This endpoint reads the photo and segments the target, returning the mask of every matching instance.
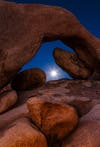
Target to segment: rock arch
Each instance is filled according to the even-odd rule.
[[[10,81],[20,68],[34,56],[38,50],[42,42],[54,40],[59,39],[74,49],[79,59],[83,62],[84,66],[90,70],[97,72],[99,72],[100,54],[100,40],[95,37],[83,27],[77,19],[72,13],[65,9],[53,6],[39,5],[30,4],[32,5],[26,4],[19,4],[8,2],[0,1],[0,89],[4,86]]]

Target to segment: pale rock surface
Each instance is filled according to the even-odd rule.
[[[16,91],[12,90],[11,91],[7,91],[1,94],[0,97],[0,114],[6,111],[10,108],[16,103],[17,99],[17,95]]]
[[[0,131],[0,147],[47,147],[47,142],[45,136],[31,123],[30,122],[27,118],[22,118],[18,120],[17,120],[5,128]]]
[[[77,147],[99,147],[100,145],[100,140],[99,135],[100,137],[100,104],[99,104],[95,106],[94,106],[89,113],[88,113],[80,119],[80,122],[77,128],[69,138],[66,138],[62,146],[63,147],[74,147],[72,146]]]

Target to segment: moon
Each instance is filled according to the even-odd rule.
[[[58,77],[58,72],[55,70],[51,70],[50,72],[50,76],[54,78]]]
[[[47,81],[54,80],[56,80],[60,78],[61,76],[61,72],[58,67],[53,67],[55,66],[51,67],[53,66],[48,66],[45,71],[46,75],[46,77]]]
[[[58,74],[56,70],[52,70],[50,73],[51,77],[57,77]]]

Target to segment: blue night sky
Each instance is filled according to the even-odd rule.
[[[8,0],[11,1],[19,3],[36,3],[49,5],[53,5],[60,6],[69,10],[73,12],[84,26],[92,33],[99,38],[100,38],[99,28],[100,26],[100,1],[98,0]],[[47,80],[52,80],[62,78],[70,78],[68,74],[64,72],[56,65],[52,56],[53,49],[56,47],[60,47],[66,50],[71,51],[72,51],[71,49],[66,46],[61,42],[58,39],[57,41],[46,43],[42,44],[42,45],[40,49],[34,58],[29,62],[25,65],[24,66],[22,69],[23,70],[36,67],[43,69],[46,72],[47,76]],[[51,70],[57,70],[58,72],[58,76],[53,77],[49,75]]]

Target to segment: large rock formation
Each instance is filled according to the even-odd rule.
[[[38,68],[33,68],[35,69],[29,69],[22,72],[21,72],[15,76],[11,83],[13,89],[18,90],[28,90],[42,86],[46,81],[46,77],[45,72]]]
[[[48,82],[43,86],[37,89],[30,90],[24,91],[17,91],[18,97],[18,102],[15,107],[11,109],[11,110],[0,115],[0,131],[2,135],[4,129],[5,127],[6,131],[6,134],[4,135],[4,139],[0,138],[0,142],[2,143],[7,142],[7,147],[9,147],[10,143],[7,139],[8,134],[11,129],[11,135],[14,135],[14,132],[17,131],[14,126],[14,131],[12,128],[9,130],[6,129],[8,127],[20,118],[25,117],[32,118],[33,121],[29,120],[32,123],[37,126],[46,137],[48,143],[48,147],[61,147],[61,143],[63,147],[64,147],[76,145],[76,147],[80,147],[83,145],[90,145],[87,147],[90,147],[91,143],[95,147],[99,147],[100,143],[99,141],[100,129],[99,131],[100,123],[100,104],[99,93],[100,83],[99,81],[71,80],[61,79],[63,80],[52,81]],[[30,132],[30,128],[27,126],[25,121],[24,120],[22,124],[20,124],[23,129],[22,125],[27,127],[27,131],[28,132],[25,132],[26,130],[20,129],[20,134],[24,133]],[[25,140],[23,144],[27,144],[27,146],[30,145],[31,141],[31,137],[30,135],[29,138]],[[78,112],[79,118],[79,123],[78,125],[77,122],[77,118],[76,111]],[[16,147],[15,144],[15,139],[18,139],[17,136],[14,136],[14,147]],[[62,139],[64,136],[65,138],[64,143]],[[34,132],[32,136],[36,137]],[[37,143],[37,147],[39,141],[36,141]],[[26,102],[28,103],[28,108],[26,103]],[[21,141],[23,142],[23,140],[21,137]],[[76,123],[77,127],[75,129]],[[74,130],[71,132],[69,131]],[[95,138],[95,143],[94,141]]]
[[[32,98],[28,100],[27,104],[28,104],[29,111],[30,117],[31,117],[33,121],[43,133],[47,136],[48,140],[50,146],[53,146],[53,144],[61,141],[65,136],[69,135],[69,133],[73,131],[75,128],[78,122],[78,118],[76,110],[73,107],[66,105],[58,103],[54,103],[49,101],[43,100],[36,98],[33,97],[33,100]]]
[[[62,49],[58,48],[56,48],[53,53],[54,59],[55,57],[55,62],[65,71],[66,71],[75,79],[86,79],[91,76],[92,72],[91,70],[86,67],[84,63],[83,64],[76,55],[72,53],[70,53]]]
[[[72,147],[72,146],[79,147],[85,146],[90,147],[100,147],[100,110],[100,81],[97,80],[100,79],[100,40],[95,37],[84,28],[73,14],[67,10],[54,6],[31,4],[18,4],[4,1],[0,1],[0,114],[0,138],[0,147],[36,147]],[[16,75],[20,68],[36,54],[41,44],[46,41],[50,41],[59,39],[71,47],[75,52],[75,54],[68,53],[60,49],[54,50],[54,56],[57,64],[70,73],[75,80],[69,80],[63,79],[55,81],[51,81],[36,89],[34,88],[45,82],[45,76],[44,72],[40,73],[35,70],[26,71]],[[79,79],[88,79],[95,79],[98,81],[90,80],[76,80]],[[11,88],[17,89],[17,92],[16,92]],[[79,124],[77,123],[79,118]],[[15,105],[16,99],[17,103]]]
[[[100,40],[95,37],[90,33],[81,25],[77,19],[72,13],[65,9],[54,6],[41,5],[31,4],[18,4],[9,2],[1,1],[0,2],[0,88],[1,88],[9,82],[24,64],[32,58],[38,50],[42,42],[47,41],[55,40],[58,39],[62,40],[66,45],[68,45],[73,48],[78,56],[79,59],[83,61],[86,66],[90,69],[97,72],[100,68],[99,69],[100,53]]]
[[[35,97],[50,101],[63,103],[71,105],[75,107],[78,111],[80,116],[82,116],[90,111],[91,108],[97,104],[100,103],[99,94],[100,85],[100,81],[96,81],[82,80],[70,80],[63,79],[55,81],[50,81],[45,84],[45,85],[40,88],[29,91],[22,91],[18,92],[18,96],[19,98],[17,104],[18,105],[20,105],[26,102],[29,97]]]

